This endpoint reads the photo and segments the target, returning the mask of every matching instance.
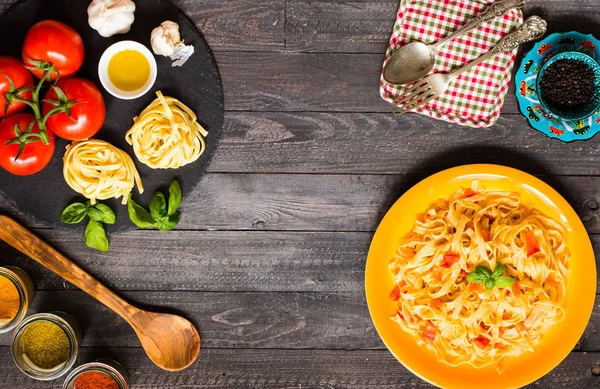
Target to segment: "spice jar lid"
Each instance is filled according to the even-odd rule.
[[[127,374],[122,365],[115,361],[106,359],[84,364],[74,369],[67,377],[63,385],[63,389],[77,389],[79,385],[87,388],[96,386],[111,389],[128,389]]]
[[[33,284],[27,273],[20,269],[15,267],[0,267],[0,333],[5,333],[11,331],[22,322],[26,315],[29,304],[34,295]]]
[[[61,312],[55,313],[42,313],[30,316],[19,325],[13,334],[11,345],[11,356],[16,365],[25,375],[38,380],[53,380],[67,373],[75,363],[78,353],[80,338],[79,327],[72,317]]]

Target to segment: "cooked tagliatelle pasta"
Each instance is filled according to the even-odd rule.
[[[438,200],[416,220],[413,230],[403,238],[389,267],[396,284],[389,297],[397,303],[398,313],[392,318],[403,329],[434,351],[437,359],[453,366],[467,363],[479,368],[494,364],[499,373],[503,372],[511,358],[531,350],[539,343],[548,327],[564,319],[565,313],[562,307],[566,294],[566,277],[570,253],[565,242],[565,226],[536,210],[531,204],[521,204],[519,193],[501,192],[487,192],[474,182],[472,188],[459,190],[450,197]]]
[[[208,132],[197,122],[196,116],[192,110],[175,98],[163,96],[161,92],[157,91],[157,98],[138,117],[134,118],[134,124],[126,134],[126,141],[133,146],[134,152],[139,161],[154,169],[160,169],[177,168],[196,161],[203,153],[206,146],[204,138],[208,136]]]
[[[63,175],[68,185],[74,190],[89,199],[93,205],[98,200],[122,197],[122,203],[126,204],[129,198],[130,193],[136,183],[139,193],[143,193],[143,186],[138,172],[131,158],[128,154],[105,141],[94,139],[89,139],[71,143],[67,147],[64,157]]]

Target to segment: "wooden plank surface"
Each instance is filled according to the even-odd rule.
[[[91,349],[82,348],[80,360],[91,360],[108,357],[117,359],[129,370],[131,389],[204,389],[208,388],[289,389],[364,389],[368,388],[389,389],[432,389],[432,386],[416,378],[396,361],[388,351],[382,350],[339,351],[329,350],[253,350],[201,349],[199,361],[182,373],[166,373],[153,366],[140,348]],[[591,389],[600,385],[600,376],[591,373],[600,363],[600,355],[591,353],[573,353],[566,358],[564,362],[543,378],[530,385],[525,389]],[[0,377],[0,386],[4,388],[60,389],[63,379],[45,382],[28,379],[18,371],[10,359],[8,348],[0,346],[0,371],[5,372]]]
[[[387,48],[399,2],[398,0],[358,1],[313,1],[295,0],[288,1],[287,8],[286,38],[286,49],[291,51],[330,52],[359,52],[384,53]]]
[[[598,157],[600,149],[596,141],[565,143],[545,137],[528,126],[522,116],[504,115],[494,127],[487,129],[474,129],[451,124],[417,115],[406,115],[399,117],[382,113],[336,113],[228,112],[219,150],[209,170],[213,172],[304,173],[429,174],[454,165],[473,163],[498,163],[522,169],[532,174],[545,175],[600,175]]]

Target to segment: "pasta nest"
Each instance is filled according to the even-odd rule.
[[[209,134],[197,121],[197,117],[191,109],[175,98],[163,96],[161,92],[157,91],[157,97],[139,116],[134,118],[134,124],[126,134],[126,140],[133,148],[135,154],[139,161],[154,169],[174,169],[196,161],[203,153],[206,147],[205,138]]]
[[[141,179],[132,159],[127,153],[105,141],[94,139],[89,139],[75,142],[67,146],[64,158],[63,176],[66,182],[72,189],[89,199],[93,205],[98,200],[122,197],[122,203],[126,205],[133,187],[137,184],[138,191],[143,194],[143,187]]]

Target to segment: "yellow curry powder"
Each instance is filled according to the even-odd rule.
[[[36,321],[26,327],[21,337],[21,347],[23,352],[31,362],[40,368],[45,369],[51,369],[68,361],[70,354],[70,341],[63,329],[58,325],[48,321]]]
[[[0,276],[0,327],[4,327],[14,320],[19,311],[20,305],[20,298],[19,293],[15,285],[7,278],[3,276]]]

